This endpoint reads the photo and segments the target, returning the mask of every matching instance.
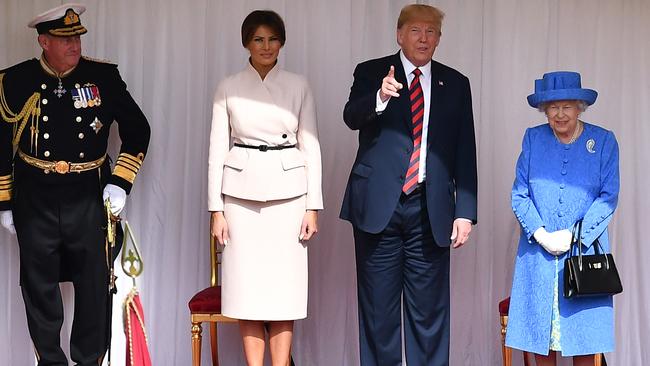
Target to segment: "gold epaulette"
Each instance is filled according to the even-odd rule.
[[[118,64],[109,60],[103,59],[94,58],[86,56],[82,56],[85,60],[90,61],[101,63],[109,64],[113,65],[117,65]]]
[[[0,116],[5,122],[14,124],[14,129],[13,133],[14,135],[13,144],[17,145],[24,129],[28,121],[31,119],[33,124],[38,121],[40,114],[40,92],[35,92],[26,102],[19,113],[14,113],[9,106],[5,95],[3,82],[5,74],[0,74]]]
[[[137,157],[127,153],[119,153],[113,173],[113,174],[120,177],[130,183],[133,184],[136,176],[141,167],[144,157],[144,153],[139,153]]]

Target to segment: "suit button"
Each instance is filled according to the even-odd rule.
[[[561,172],[562,175],[566,175],[567,173],[567,172],[564,168]]]
[[[73,85],[75,86],[74,87],[78,89],[82,86],[78,84],[78,83]]]
[[[565,216],[564,215],[564,214],[561,210],[559,213],[558,211],[558,216],[561,217]]]
[[[45,151],[44,154],[45,157],[49,157],[50,156],[50,152],[49,151]]]
[[[75,120],[77,122],[81,122],[82,121],[82,117],[78,116],[77,116]]]
[[[41,87],[41,89],[45,90],[47,87],[47,85],[46,84],[42,84]]]
[[[86,155],[82,152],[79,153],[79,158],[82,158],[82,160],[85,156]]]
[[[287,134],[282,134],[282,138],[286,139],[288,137]]]
[[[42,118],[43,121],[46,122],[49,120],[49,117],[46,115],[45,114]]]
[[[78,136],[79,139],[82,139],[86,136],[82,133],[79,133]]]
[[[48,102],[48,100],[47,99],[43,99],[42,102],[42,104],[46,105]]]
[[[565,184],[563,183],[561,183],[559,187],[560,189],[564,189],[565,188]]]
[[[48,140],[50,136],[49,133],[44,133],[43,138],[47,140],[47,138]]]

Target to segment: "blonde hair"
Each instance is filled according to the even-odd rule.
[[[397,27],[399,29],[405,24],[409,22],[420,21],[431,23],[436,27],[439,33],[441,33],[442,21],[445,15],[440,9],[429,5],[419,4],[411,4],[403,7],[398,18]]]

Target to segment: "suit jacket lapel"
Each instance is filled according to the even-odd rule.
[[[408,83],[407,78],[404,71],[404,67],[401,61],[399,51],[393,57],[394,60],[392,64],[395,68],[395,79],[403,85],[403,87],[399,92],[400,96],[397,100],[397,107],[399,115],[399,119],[403,121],[408,131],[412,131],[412,117],[410,109],[410,97],[408,87]]]
[[[427,144],[431,144],[438,134],[436,133],[440,126],[441,99],[441,96],[444,91],[444,83],[440,85],[441,80],[440,77],[440,70],[438,70],[436,62],[432,60],[431,64],[430,91],[430,102],[429,117],[427,139]]]

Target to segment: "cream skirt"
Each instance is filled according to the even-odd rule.
[[[251,320],[292,320],[306,318],[307,312],[308,282],[308,270],[307,247],[299,241],[300,230],[305,211],[305,195],[295,198],[265,202],[252,201],[225,196],[224,214],[228,225],[230,239],[223,252],[222,277],[222,313],[228,317]]]

